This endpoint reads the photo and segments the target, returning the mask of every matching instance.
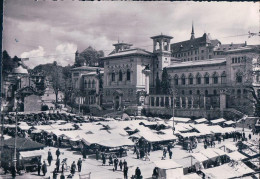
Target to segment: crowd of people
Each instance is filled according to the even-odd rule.
[[[55,151],[57,159],[56,157],[55,167],[52,173],[53,173],[53,179],[57,179],[58,173],[61,173],[60,178],[61,179],[65,179],[65,177],[64,173],[69,169],[70,169],[70,175],[71,177],[75,175],[76,170],[79,172],[81,172],[82,166],[82,159],[80,158],[78,159],[77,164],[77,166],[75,161],[74,160],[69,168],[67,165],[67,158],[64,158],[61,163],[60,154],[61,154],[59,148]],[[43,176],[45,176],[47,172],[47,165],[45,160],[42,165],[41,160],[38,160],[37,169],[39,177],[40,176],[42,171]],[[54,160],[50,149],[48,152],[47,160],[48,162],[48,166],[50,166],[52,165],[52,161]]]

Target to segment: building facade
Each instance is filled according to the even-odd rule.
[[[212,40],[208,34],[204,33],[202,37],[196,38],[193,26],[190,40],[170,44],[173,37],[163,34],[151,37],[153,44],[153,52],[149,52],[143,49],[137,48],[132,48],[132,44],[124,43],[113,44],[115,48],[107,57],[103,57],[104,66],[102,78],[103,82],[102,89],[102,106],[107,109],[124,110],[136,111],[139,105],[149,113],[158,114],[172,114],[172,108],[175,107],[176,116],[191,116],[213,118],[223,116],[228,113],[232,113],[238,116],[246,114],[253,115],[254,111],[254,105],[252,102],[252,94],[248,91],[248,87],[254,87],[259,94],[259,46],[250,46],[245,43],[241,44],[222,44],[218,39]],[[97,81],[91,72],[85,70],[85,72],[73,74],[74,87],[85,86],[85,89],[90,89],[96,92],[100,90],[94,87]],[[156,94],[156,88],[158,81],[162,80],[162,72],[165,67],[169,76],[172,94]],[[95,103],[101,105],[100,101]],[[79,70],[75,69],[73,73]]]

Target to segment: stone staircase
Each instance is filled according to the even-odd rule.
[[[230,120],[234,120],[234,119],[238,120],[244,117],[245,115],[245,114],[241,112],[236,109],[232,108],[227,108],[229,109],[225,109],[224,112],[224,118]]]

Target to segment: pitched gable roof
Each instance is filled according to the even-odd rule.
[[[180,42],[172,44],[171,45],[171,49],[172,53],[175,53],[181,51],[187,51],[192,49],[193,48],[195,49],[201,46],[206,44],[210,44],[212,46],[216,46],[220,41],[216,39],[214,40],[212,40],[205,32],[202,37],[197,38],[185,41]]]

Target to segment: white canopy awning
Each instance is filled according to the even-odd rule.
[[[230,120],[225,122],[224,123],[228,125],[235,124],[235,122]]]
[[[199,124],[200,123],[204,123],[208,122],[208,120],[204,118],[200,118],[200,119],[193,120],[196,121],[194,122]]]
[[[232,160],[239,161],[244,159],[247,158],[246,156],[237,151],[235,151],[227,154],[230,158]]]
[[[165,170],[179,168],[183,168],[183,166],[177,163],[172,160],[157,160],[159,161],[154,161],[154,163],[158,168],[163,169],[167,169]]]
[[[33,150],[35,151],[30,151],[20,152],[20,156],[24,158],[32,157],[37,156],[41,156],[45,155],[45,151],[43,150]]]
[[[213,124],[222,123],[220,122],[224,122],[227,121],[223,118],[220,118],[220,119],[211,120],[210,122]]]

